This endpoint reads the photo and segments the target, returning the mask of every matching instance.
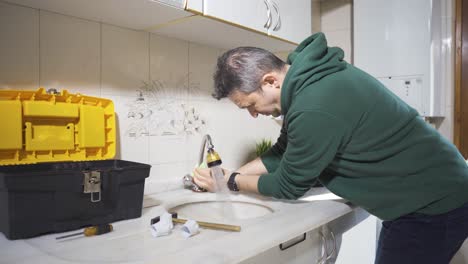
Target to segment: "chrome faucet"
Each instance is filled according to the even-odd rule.
[[[206,146],[208,149],[209,150],[214,148],[214,147],[212,143],[212,139],[211,139],[210,135],[206,134],[203,138],[200,150],[199,159],[198,165],[201,165],[203,162],[204,157],[204,153]]]
[[[205,148],[212,149],[214,148],[210,135],[207,134],[203,137],[198,161],[198,166],[199,166],[203,163],[204,157]],[[183,178],[183,180],[184,188],[189,189],[196,192],[206,192],[207,190],[199,186],[194,182],[193,178],[190,174],[186,174]]]
[[[185,190],[186,189],[190,189],[195,192],[206,192],[207,190],[199,186],[195,183],[194,182],[193,178],[190,174],[186,174],[183,178],[183,182]]]

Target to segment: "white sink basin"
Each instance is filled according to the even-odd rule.
[[[269,214],[273,213],[273,209],[265,205],[247,202],[235,201],[201,201],[199,202],[192,202],[178,205],[169,209],[169,212],[177,212],[179,218],[191,219],[199,221],[216,222],[223,222],[223,223],[231,221],[249,219],[260,217]]]

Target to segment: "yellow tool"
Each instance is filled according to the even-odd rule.
[[[100,235],[113,231],[113,226],[110,224],[105,224],[101,225],[86,227],[83,232],[76,233],[62,236],[56,238],[57,240],[60,239],[76,236],[81,235],[83,235],[87,237],[91,236]]]
[[[241,227],[240,226],[224,224],[207,222],[197,221],[196,221],[200,227],[217,230],[222,230],[239,232],[241,231]],[[176,223],[179,223],[183,224],[188,220],[184,219],[176,218],[172,218],[172,221]]]
[[[231,225],[218,223],[204,222],[200,221],[196,221],[200,227],[217,230],[224,230],[229,231],[240,232],[241,231],[241,227],[236,225]],[[172,217],[172,221],[175,223],[179,223],[183,224],[188,220],[184,219],[178,218],[178,214],[176,213],[171,213]],[[156,218],[151,219],[151,225],[152,225],[160,221],[160,216],[154,217]]]

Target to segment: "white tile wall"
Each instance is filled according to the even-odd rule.
[[[227,100],[217,101],[211,97],[212,77],[217,57],[221,54],[221,50],[184,41],[49,12],[37,10],[0,2],[0,54],[2,59],[0,75],[0,87],[34,89],[40,84],[50,88],[66,88],[73,92],[99,96],[113,100],[117,119],[117,135],[118,141],[116,158],[152,164],[151,174],[146,183],[145,193],[159,192],[181,187],[182,176],[191,171],[197,162],[203,133],[211,133],[215,147],[221,156],[225,167],[235,170],[247,161],[255,147],[255,142],[265,137],[275,140],[281,127],[270,118],[253,119],[246,111],[242,111]],[[184,123],[170,120],[181,121],[190,109],[195,109],[196,113],[205,123],[198,132],[184,133]],[[143,89],[144,82],[152,84],[153,91]],[[171,135],[161,135],[162,131],[176,132]]]
[[[184,161],[185,162],[178,162],[168,163],[164,164],[152,165],[150,176],[146,181],[145,186],[145,194],[161,192],[172,190],[183,187],[182,180],[183,175],[188,174],[193,167],[194,163],[189,166],[188,162]]]
[[[34,9],[20,7],[0,2],[0,56],[1,60],[0,67],[0,89],[36,89],[39,85],[39,11]]]
[[[352,0],[328,0],[321,2],[321,29],[326,32],[331,31],[347,29],[350,29],[352,24],[351,18],[352,10]]]
[[[149,137],[150,143],[150,152],[149,150],[150,163],[156,165],[169,163],[186,162],[190,160],[190,153],[191,149],[188,146],[188,139],[186,135],[170,135],[166,136],[153,136]],[[194,154],[197,150],[192,150]],[[189,162],[194,165],[194,162]]]
[[[311,4],[312,10],[312,33],[315,33],[321,31],[321,1],[319,0],[312,0],[312,6]]]
[[[102,24],[102,34],[101,32],[102,44],[101,50],[102,58],[102,80],[101,93],[103,96],[108,95],[115,95],[136,96],[138,90],[142,87],[144,83],[149,81],[149,33],[130,30],[106,24]]]
[[[150,74],[151,80],[158,81],[166,92],[161,96],[166,97],[182,99],[186,100],[188,97],[188,87],[189,47],[189,43],[186,41],[151,34],[150,51]]]
[[[344,60],[345,60],[350,63],[352,63],[352,56],[351,33],[351,29],[339,29],[341,30],[337,30],[325,32],[327,39],[328,45],[331,46],[335,46],[339,47],[343,50],[345,55]]]
[[[352,14],[352,0],[328,0],[326,1],[321,1],[320,5],[321,13],[320,30],[326,35],[329,46],[337,46],[343,49],[345,53],[345,60],[352,63]]]
[[[268,138],[275,142],[279,133],[280,126],[275,121],[270,118],[262,116],[253,119],[246,110],[241,110],[225,98],[219,101],[201,101],[193,104],[200,109],[200,113],[208,120],[207,131],[213,138],[213,144],[223,160],[226,168],[232,169],[236,169],[247,161],[255,149],[255,143],[262,138]]]
[[[78,92],[90,95],[99,95],[100,65],[100,35],[98,23],[71,17],[44,11],[40,11],[40,85],[46,88],[55,88],[59,90],[66,89],[72,92]]]
[[[126,96],[104,95],[103,97],[110,99],[114,102],[118,132],[117,139],[118,137],[117,146],[116,157],[120,159],[128,160],[145,163],[149,163],[149,137],[144,135],[148,129],[148,124],[146,119],[135,119],[129,118],[129,111],[131,110],[131,106],[136,102],[137,98],[136,96]],[[131,130],[136,132],[135,136],[130,135]]]
[[[190,81],[189,85],[191,97],[190,98],[191,100],[200,99],[205,99],[211,97],[212,90],[213,84],[213,71],[215,67],[218,56],[222,54],[222,50],[200,45],[194,43],[190,43],[189,48],[189,75]]]

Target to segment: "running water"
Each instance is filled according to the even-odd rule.
[[[222,170],[220,166],[214,166],[210,168],[212,177],[214,178],[216,185],[215,189],[216,195],[216,200],[220,202],[218,210],[223,219],[223,221],[234,220],[236,219],[230,195],[230,192],[224,180],[224,175]]]

